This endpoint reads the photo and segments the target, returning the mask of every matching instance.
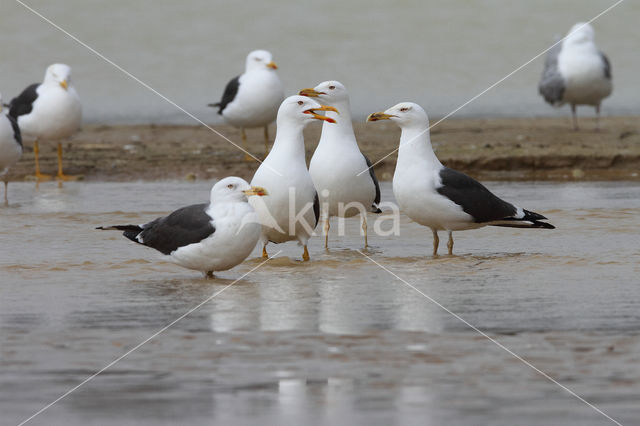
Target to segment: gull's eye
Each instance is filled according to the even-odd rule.
[[[408,107],[402,107],[400,110],[400,112],[405,112],[409,111],[410,108]]]
[[[261,61],[261,58],[257,57],[253,59],[256,61]]]
[[[336,86],[333,85],[329,86],[330,91],[331,90],[334,90],[336,88],[334,87]]]
[[[234,187],[234,185],[233,184],[229,184],[226,186],[230,189],[233,189]]]
[[[302,105],[305,103],[302,101],[298,101],[298,105]]]

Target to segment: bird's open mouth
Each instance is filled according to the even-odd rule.
[[[367,122],[371,121],[375,121],[389,119],[393,117],[397,117],[395,115],[387,114],[383,112],[374,112],[376,113],[371,113],[367,118]]]
[[[254,196],[252,195],[259,196],[264,196],[269,195],[267,191],[262,187],[253,186],[249,189],[243,191],[244,194],[248,196]]]
[[[335,108],[330,106],[322,105],[318,108],[312,108],[304,111],[305,114],[309,114],[312,115],[315,119],[327,121],[331,123],[335,123],[335,120],[331,118],[316,113],[316,111],[331,111],[335,112],[339,114],[338,110]]]
[[[312,88],[306,88],[299,91],[298,95],[310,97],[317,97],[321,95],[325,95],[327,93],[323,92],[319,92]]]

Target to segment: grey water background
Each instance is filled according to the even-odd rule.
[[[34,419],[32,425],[306,424],[313,425],[483,425],[609,425],[605,418],[364,257],[358,219],[348,220],[345,237],[330,236],[331,251],[325,253],[321,236],[310,240],[311,262],[300,262],[301,249],[293,243],[270,247],[271,254],[282,253]],[[640,394],[640,185],[636,182],[546,183],[487,183],[498,195],[545,214],[558,228],[554,230],[488,228],[456,233],[455,256],[431,257],[431,232],[401,216],[399,236],[370,235],[368,256],[535,365],[624,424],[638,424]],[[97,225],[145,222],[180,206],[207,200],[212,182],[194,182],[103,183],[99,182],[43,183],[37,191],[31,181],[10,184],[12,206],[0,210],[0,425],[15,425],[261,263],[259,248],[245,262],[213,280],[160,260],[154,251],[126,240],[120,233],[94,230]],[[382,182],[382,199],[392,202],[391,183]],[[370,227],[381,216],[369,215]]]
[[[168,0],[67,0],[63,1],[27,0],[26,3],[207,123],[221,122],[206,104],[219,99],[228,80],[243,71],[246,54],[257,47],[272,50],[288,95],[328,79],[340,79],[350,90],[355,119],[363,119],[367,114],[407,100],[420,102],[432,117],[442,117],[544,50],[575,23],[592,18],[615,2],[597,0],[509,2],[502,0],[430,2],[415,0],[383,2],[337,1],[298,2],[293,0],[240,2],[199,0],[177,2]],[[0,89],[6,101],[32,82],[41,81],[47,64],[64,61],[73,67],[73,80],[82,98],[86,123],[176,123],[195,124],[194,120],[126,76],[16,2],[3,0],[0,10]],[[614,93],[603,105],[603,115],[639,114],[640,32],[636,31],[640,13],[640,2],[626,0],[594,23],[598,46],[607,53],[613,65]],[[568,109],[555,110],[543,102],[536,89],[544,58],[538,59],[457,113],[456,116],[538,116],[569,115]],[[592,117],[592,108],[578,111]]]

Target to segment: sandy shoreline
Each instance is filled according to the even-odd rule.
[[[625,117],[607,117],[602,120],[602,131],[594,132],[594,119],[581,118],[581,131],[572,131],[568,118],[447,119],[432,129],[432,141],[439,157],[444,164],[481,179],[500,180],[640,180],[640,121],[638,116]],[[115,181],[173,179],[209,179],[232,175],[251,178],[258,163],[244,161],[244,153],[204,126],[144,125],[87,125],[65,144],[65,173],[83,175],[85,179]],[[375,162],[397,148],[400,130],[391,123],[354,123],[361,149]],[[27,143],[22,160],[10,171],[12,180],[28,179],[33,173],[32,143]],[[56,169],[55,143],[41,143],[41,165],[43,173],[53,173]],[[391,180],[397,155],[393,154],[374,167],[380,180]],[[264,149],[261,129],[249,129],[249,151],[261,159]],[[321,125],[312,125],[305,132],[308,158],[313,154],[319,135]],[[214,126],[216,130],[240,145],[240,131],[228,126]],[[271,126],[272,141],[276,129]]]

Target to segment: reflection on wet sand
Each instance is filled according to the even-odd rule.
[[[301,424],[311,415],[320,424],[426,423],[501,424],[601,424],[597,414],[467,327],[362,255],[358,220],[347,221],[346,234],[333,249],[324,252],[322,237],[311,240],[312,262],[301,262],[297,245],[283,245],[284,252],[250,274],[42,415],[43,424],[128,423],[142,424]],[[496,184],[497,192],[533,200],[559,229],[543,235],[521,230],[489,229],[459,233],[456,256],[431,256],[430,232],[404,219],[399,238],[370,235],[368,256],[563,382],[625,423],[639,416],[635,402],[640,388],[640,369],[636,360],[640,315],[638,230],[640,226],[640,184],[609,183],[544,185],[543,193],[536,184]],[[62,189],[43,187],[33,196],[31,184],[15,184],[15,205],[0,210],[1,238],[10,248],[0,260],[0,390],[0,410],[6,423],[17,423],[261,263],[257,249],[246,262],[210,281],[162,260],[151,250],[145,251],[93,230],[94,226],[119,220],[140,222],[207,195],[211,183],[67,183]],[[383,199],[391,199],[390,186],[383,183]]]

